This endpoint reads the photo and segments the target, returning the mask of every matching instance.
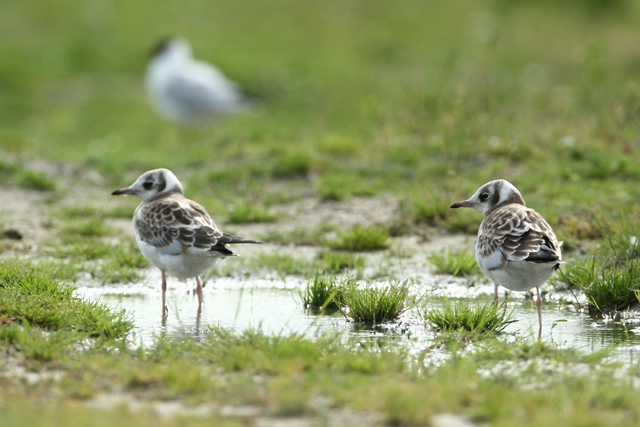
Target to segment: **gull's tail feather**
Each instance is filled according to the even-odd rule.
[[[262,242],[254,240],[227,234],[223,234],[218,240],[219,243],[225,244],[229,243],[233,244],[238,243],[243,243],[262,244]]]
[[[262,242],[254,240],[227,234],[223,234],[218,240],[216,244],[209,250],[219,253],[224,256],[235,256],[236,254],[226,245],[230,244],[245,243],[258,244],[262,244]]]

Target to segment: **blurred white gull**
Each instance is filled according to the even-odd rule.
[[[245,110],[250,106],[250,101],[243,95],[234,82],[226,78],[222,72],[210,64],[200,61],[194,60],[191,46],[185,38],[172,38],[160,42],[154,50],[147,68],[145,79],[146,89],[151,102],[161,115],[169,119],[181,122],[193,122],[202,121],[226,114],[238,112]]]

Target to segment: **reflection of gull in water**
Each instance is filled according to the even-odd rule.
[[[235,83],[226,78],[222,72],[210,64],[193,59],[192,50],[188,41],[182,38],[172,38],[162,42],[154,49],[152,58],[148,65],[145,78],[146,89],[153,106],[166,118],[182,122],[192,122],[230,113],[238,112],[249,107],[249,100],[240,92]]]

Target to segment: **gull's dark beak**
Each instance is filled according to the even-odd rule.
[[[473,204],[467,200],[463,201],[457,202],[451,205],[450,208],[462,208],[467,207],[469,208],[473,206]]]
[[[112,192],[111,195],[134,195],[134,192],[128,188],[121,188],[123,189],[119,189]]]

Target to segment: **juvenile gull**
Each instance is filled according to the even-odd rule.
[[[494,283],[494,301],[498,300],[498,285],[514,291],[526,291],[535,287],[537,295],[536,303],[539,321],[539,339],[542,331],[541,302],[539,287],[549,279],[562,263],[559,243],[551,227],[543,217],[531,208],[527,208],[520,192],[512,184],[505,180],[495,180],[481,186],[472,197],[467,200],[454,203],[451,208],[469,207],[486,215],[479,228],[476,246],[476,259],[480,268]]]
[[[249,100],[243,95],[234,82],[226,78],[222,72],[212,65],[205,62],[194,60],[191,46],[187,40],[182,38],[172,38],[160,42],[154,50],[146,71],[145,82],[147,92],[152,104],[160,114],[169,119],[181,122],[194,122],[244,110],[249,106]]]
[[[202,288],[199,277],[203,272],[213,267],[217,259],[236,255],[226,244],[233,243],[262,243],[255,241],[222,233],[202,206],[194,201],[184,197],[182,185],[174,174],[169,169],[156,169],[143,173],[131,186],[113,191],[111,195],[131,195],[141,198],[142,202],[135,211],[133,217],[133,225],[137,244],[145,258],[162,272],[162,307],[165,314],[166,273],[181,279],[196,278],[196,293],[198,297],[198,313],[202,304]]]

